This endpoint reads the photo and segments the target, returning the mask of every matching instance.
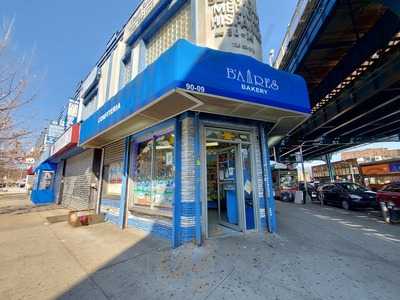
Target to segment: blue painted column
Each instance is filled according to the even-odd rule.
[[[174,249],[182,244],[181,229],[181,219],[182,211],[181,207],[182,177],[182,147],[182,131],[181,120],[178,118],[176,118],[175,125],[175,130],[174,153],[174,164],[175,168],[174,181],[174,194],[173,217],[173,224],[172,245]]]
[[[127,200],[128,191],[129,169],[130,147],[131,137],[126,137],[125,140],[124,161],[123,166],[123,170],[122,183],[120,201],[119,216],[119,220],[118,224],[121,229],[124,228],[125,223]]]
[[[271,171],[270,156],[267,137],[266,130],[264,125],[260,125],[260,135],[261,149],[263,169],[264,194],[266,201],[266,211],[268,230],[271,233],[275,233],[277,229],[276,218],[276,213],[275,200],[273,194],[272,172]]]
[[[194,140],[195,172],[195,234],[196,244],[200,246],[202,241],[201,240],[201,182],[201,167],[200,158],[201,154],[200,139],[200,128],[199,113],[196,113],[194,119]]]

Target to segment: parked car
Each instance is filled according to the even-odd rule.
[[[290,190],[285,190],[280,192],[280,197],[278,199],[283,202],[294,202],[295,198],[295,192]]]
[[[325,204],[337,205],[347,210],[357,208],[368,208],[376,206],[376,193],[358,184],[353,183],[349,182],[339,182],[337,183],[332,183],[323,185],[318,188],[318,199]]]
[[[377,192],[377,200],[380,205],[382,212],[384,218],[386,222],[391,223],[400,222],[400,182],[394,182],[387,185],[381,190]]]
[[[312,201],[314,201],[318,200],[317,195],[317,191],[316,187],[312,184],[311,183],[307,183],[307,187],[308,193]],[[305,187],[304,182],[300,182],[299,185],[299,189],[301,192],[302,190],[305,198]]]

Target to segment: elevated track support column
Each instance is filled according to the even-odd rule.
[[[334,170],[331,160],[332,156],[331,154],[327,154],[326,153],[325,158],[327,164],[328,174],[331,182],[333,182],[335,181],[335,177]]]

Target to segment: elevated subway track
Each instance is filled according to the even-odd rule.
[[[352,0],[334,1],[308,1],[315,9],[311,11],[305,8],[301,22],[297,22],[296,29],[290,29],[293,34],[286,46],[278,55],[277,67],[302,75],[306,80],[309,88],[312,110],[311,117],[289,133],[279,147],[280,158],[286,161],[298,146],[303,144],[304,159],[314,159],[347,147],[394,136],[400,134],[400,18],[395,7],[382,5],[381,1],[370,1]]]

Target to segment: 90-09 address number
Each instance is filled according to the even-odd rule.
[[[193,84],[189,83],[186,83],[186,89],[192,91],[201,92],[199,93],[204,93],[205,91],[205,87],[203,86]]]

